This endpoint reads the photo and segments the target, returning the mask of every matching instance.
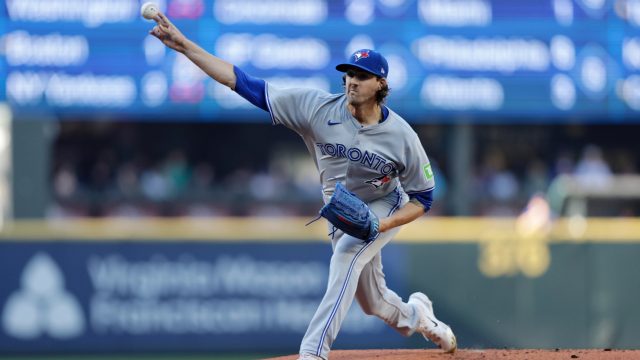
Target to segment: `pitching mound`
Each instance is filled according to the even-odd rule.
[[[640,350],[583,349],[535,350],[537,349],[502,350],[488,349],[482,350],[460,349],[454,354],[445,354],[438,350],[399,350],[333,350],[330,355],[330,360],[473,360],[513,360],[539,360],[569,360],[573,359],[588,360],[617,360],[640,359]],[[298,355],[289,355],[265,360],[297,360]]]

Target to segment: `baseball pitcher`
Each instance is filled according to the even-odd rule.
[[[387,61],[380,53],[369,49],[358,50],[345,62],[335,68],[343,73],[344,93],[333,94],[311,89],[281,89],[247,74],[237,67],[209,53],[183,35],[162,12],[153,15],[156,25],[150,32],[168,47],[183,54],[213,79],[235,91],[251,103],[269,113],[273,124],[281,124],[298,133],[303,139],[319,171],[325,205],[319,214],[327,219],[333,248],[326,292],[301,342],[299,359],[328,359],[330,350],[354,297],[365,313],[379,317],[391,327],[407,337],[417,332],[450,354],[456,350],[456,339],[450,327],[436,318],[429,298],[421,292],[412,294],[406,302],[386,286],[381,264],[381,249],[399,232],[399,227],[417,219],[430,209],[435,183],[429,160],[417,135],[405,120],[383,104],[389,90],[386,79],[389,72]]]

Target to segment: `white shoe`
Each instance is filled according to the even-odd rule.
[[[300,355],[298,359],[299,360],[323,360],[322,358],[311,354],[305,353]]]
[[[450,327],[446,324],[438,320],[434,315],[432,303],[428,297],[425,294],[417,292],[410,295],[408,303],[413,305],[418,313],[419,317],[418,328],[415,330],[419,332],[428,340],[430,340],[447,353],[454,353],[457,348],[457,341]]]

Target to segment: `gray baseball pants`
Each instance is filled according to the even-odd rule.
[[[414,333],[419,320],[412,306],[406,303],[394,292],[387,288],[383,272],[381,258],[381,249],[399,232],[399,227],[383,233],[375,240],[367,244],[362,240],[343,233],[339,229],[331,235],[333,254],[331,258],[327,290],[309,325],[300,347],[300,354],[306,353],[327,359],[333,342],[337,336],[343,321],[355,297],[365,313],[379,317],[402,335],[408,336]],[[378,217],[386,217],[408,201],[406,194],[398,190],[368,204]],[[329,224],[331,231],[336,230]]]

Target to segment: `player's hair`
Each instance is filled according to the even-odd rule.
[[[385,81],[382,87],[379,91],[376,92],[376,101],[378,104],[382,104],[385,102],[386,98],[391,90],[389,86],[388,85],[387,81]],[[343,87],[343,89],[346,85],[346,75],[345,73],[342,77]],[[375,76],[379,79],[381,78],[379,77]]]

